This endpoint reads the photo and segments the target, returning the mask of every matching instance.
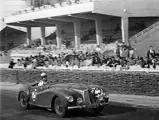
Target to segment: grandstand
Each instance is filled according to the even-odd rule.
[[[24,9],[18,10],[11,15],[4,17],[4,20],[7,25],[9,25],[27,28],[27,33],[25,39],[24,44],[30,45],[34,39],[32,37],[32,27],[40,27],[41,30],[39,34],[41,35],[40,40],[41,45],[45,46],[52,43],[55,49],[59,51],[68,49],[73,48],[78,50],[87,49],[93,47],[97,45],[102,46],[105,44],[107,45],[116,41],[124,42],[126,44],[130,44],[135,47],[138,53],[145,56],[146,54],[146,49],[150,45],[154,45],[158,52],[159,50],[157,47],[159,44],[156,40],[159,39],[158,35],[159,29],[158,20],[159,22],[159,17],[158,8],[157,4],[159,3],[157,0],[152,1],[150,0],[142,1],[144,0],[123,0],[125,1],[117,0],[59,0],[39,0],[39,2],[34,0],[27,0],[27,6],[24,7]],[[48,36],[45,35],[46,28],[52,26],[56,27],[56,31]],[[16,40],[13,41],[16,43]],[[143,47],[140,46],[143,45]]]

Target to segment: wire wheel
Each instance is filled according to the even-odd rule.
[[[66,106],[65,108],[59,97],[58,96],[55,100],[54,105],[54,109],[56,114],[61,117],[65,117],[66,113]]]
[[[23,92],[21,92],[20,95],[20,103],[22,108],[24,109],[28,109],[30,105],[28,102],[27,97],[27,95]]]

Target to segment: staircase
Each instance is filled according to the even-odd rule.
[[[144,37],[155,31],[155,30],[159,28],[159,21],[157,21],[157,22],[148,27],[135,35],[130,38],[129,39],[129,43],[133,46],[137,43],[142,42],[144,39]]]

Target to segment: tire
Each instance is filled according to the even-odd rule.
[[[25,110],[28,109],[29,109],[30,105],[28,102],[26,93],[25,92],[21,92],[20,95],[20,102],[21,108]]]
[[[104,108],[104,106],[100,106],[97,108],[93,108],[94,113],[96,114],[100,114]]]
[[[66,115],[67,109],[66,108],[61,101],[59,97],[58,96],[55,100],[54,105],[54,110],[57,115],[61,117],[65,117]]]

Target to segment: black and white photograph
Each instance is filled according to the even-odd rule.
[[[0,0],[0,120],[159,120],[159,0]]]

